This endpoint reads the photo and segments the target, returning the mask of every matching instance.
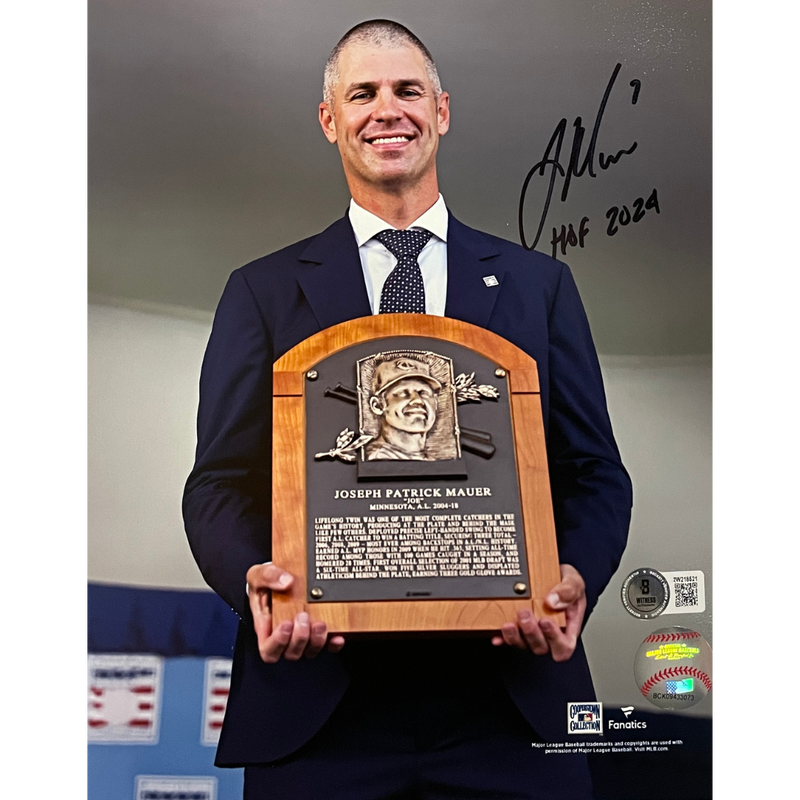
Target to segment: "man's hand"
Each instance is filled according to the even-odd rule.
[[[247,571],[247,582],[249,601],[262,660],[267,663],[276,663],[282,656],[288,660],[297,660],[304,656],[310,658],[316,656],[325,645],[327,638],[327,629],[324,622],[311,623],[308,613],[300,612],[293,622],[284,621],[273,632],[272,628],[271,591],[288,591],[295,578],[289,573],[270,562],[252,567]],[[344,637],[334,635],[327,644],[329,651],[336,652],[344,646]]]
[[[577,570],[569,564],[561,564],[561,582],[552,589],[545,601],[549,609],[565,611],[566,627],[562,630],[547,618],[537,621],[530,610],[519,611],[517,623],[510,622],[503,625],[502,636],[493,637],[492,644],[499,646],[505,643],[523,650],[530,649],[535,655],[543,655],[550,652],[554,661],[559,662],[568,660],[574,652],[580,632],[586,609],[585,583]]]

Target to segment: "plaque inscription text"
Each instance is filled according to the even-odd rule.
[[[375,578],[468,577],[521,576],[515,514],[433,514],[377,515],[315,518],[316,568],[315,579],[320,580],[353,580]]]

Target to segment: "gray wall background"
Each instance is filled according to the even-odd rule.
[[[684,624],[711,638],[711,378],[710,355],[711,247],[711,3],[695,0],[648,2],[570,0],[394,2],[246,0],[91,0],[90,7],[89,107],[90,334],[89,579],[144,585],[190,587],[203,585],[183,536],[179,505],[183,480],[191,465],[199,367],[213,311],[229,271],[254,258],[316,232],[345,211],[348,196],[336,150],[325,142],[316,121],[324,60],[340,35],[361,19],[388,15],[410,26],[431,48],[452,104],[452,125],[440,148],[440,184],[449,206],[464,222],[518,242],[517,215],[522,179],[543,154],[558,120],[568,118],[562,163],[567,164],[573,120],[579,115],[590,132],[613,67],[622,65],[602,123],[597,149],[611,153],[637,142],[637,150],[606,171],[574,180],[567,203],[553,202],[539,250],[550,253],[550,229],[588,216],[590,232],[583,249],[572,247],[565,258],[576,276],[601,356],[615,431],[634,483],[635,505],[630,545],[587,630],[585,640],[600,699],[613,704],[640,703],[632,678],[632,657],[645,634],[665,625]],[[706,572],[708,611],[703,615],[675,615],[644,623],[627,615],[617,597],[624,576],[641,565],[663,570],[700,569]],[[607,237],[606,209],[646,196],[656,187],[661,209]],[[527,235],[532,238],[544,198],[543,179],[528,196]],[[642,81],[637,104],[632,105],[632,79]],[[691,712],[710,713],[709,697]]]
[[[89,7],[90,251],[89,286],[91,293],[214,310],[227,274],[247,261],[319,231],[344,212],[349,198],[335,147],[325,142],[316,120],[324,61],[341,34],[362,19],[387,16],[410,26],[431,49],[452,103],[452,125],[440,148],[440,184],[449,206],[464,222],[517,242],[519,193],[527,171],[541,160],[557,122],[568,119],[562,162],[566,167],[576,116],[590,131],[615,64],[622,64],[599,131],[598,150],[613,154],[637,141],[637,150],[606,171],[574,180],[566,203],[554,202],[539,249],[550,253],[551,227],[590,218],[585,249],[575,248],[565,257],[576,275],[601,353],[663,355],[710,353],[711,229],[711,3],[704,0],[537,0],[409,0],[382,2],[290,0],[91,0]],[[661,209],[607,237],[605,211],[648,195],[656,187]],[[538,179],[525,203],[531,241],[544,199],[544,179]],[[642,81],[637,103],[631,104],[633,79]]]

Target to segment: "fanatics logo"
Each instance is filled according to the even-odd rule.
[[[620,708],[625,717],[626,721],[619,721],[609,718],[608,723],[609,730],[628,729],[643,729],[647,728],[647,722],[633,719],[629,719],[634,711],[634,706],[626,706]]]

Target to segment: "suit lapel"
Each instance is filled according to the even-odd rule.
[[[500,252],[490,238],[460,223],[451,214],[449,218],[448,235],[447,294],[445,316],[461,320],[486,328],[503,282],[504,271],[498,258]],[[493,276],[499,285],[488,286],[484,280]]]
[[[297,278],[321,329],[352,319],[372,315],[364,279],[357,244],[348,217],[345,216],[314,238],[301,254],[298,260],[310,266]],[[490,238],[464,225],[450,214],[448,228],[448,274],[445,316],[466,321],[484,328],[488,325],[505,273],[498,257],[501,253]],[[498,285],[488,287],[483,279],[492,276],[497,280]]]
[[[321,329],[352,319],[371,315],[371,311],[356,241],[348,218],[346,215],[314,238],[298,259],[312,267],[302,272],[298,280]]]

